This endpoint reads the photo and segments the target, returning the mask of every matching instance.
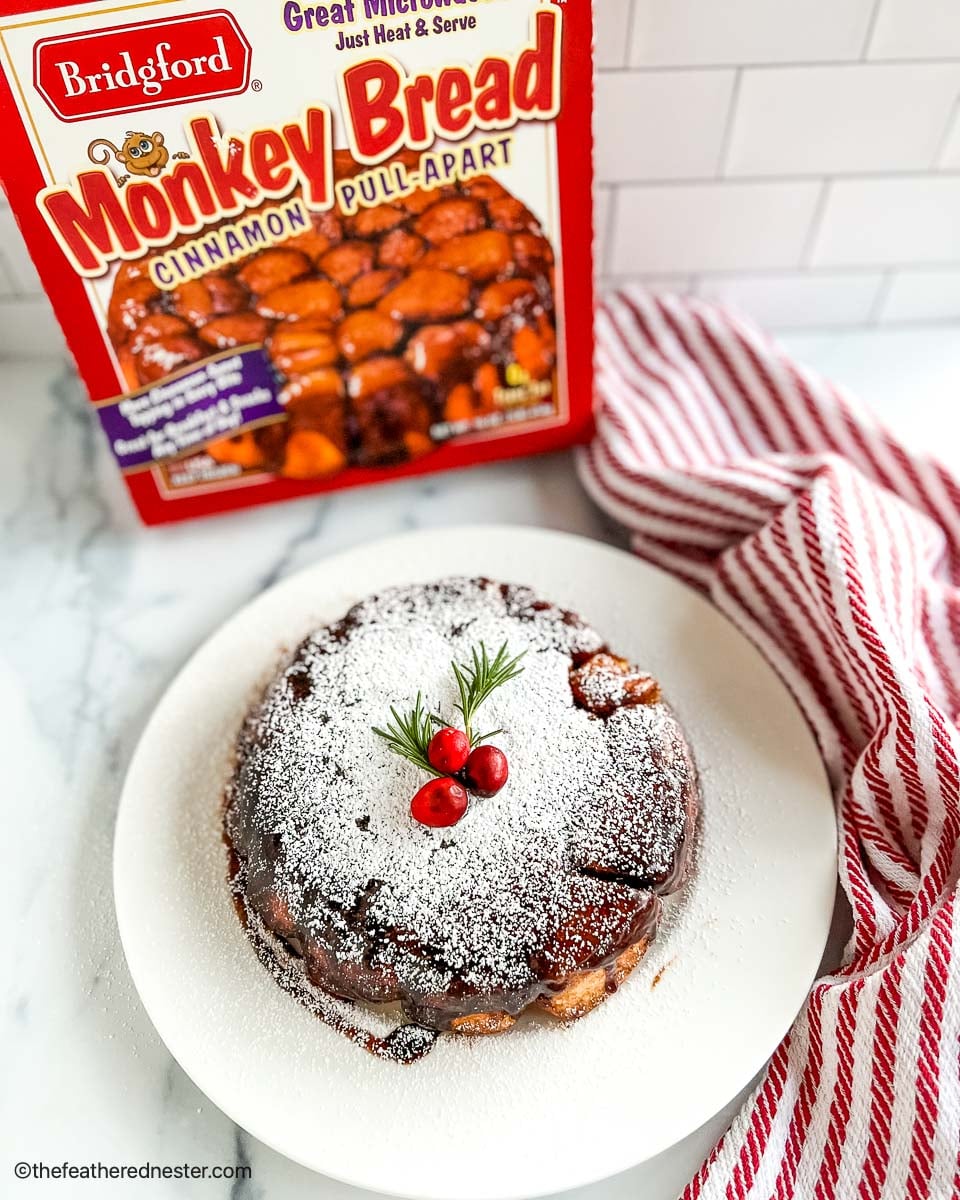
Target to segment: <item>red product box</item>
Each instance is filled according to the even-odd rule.
[[[590,435],[592,400],[592,24],[590,0],[350,0],[322,5],[290,0],[235,0],[215,9],[173,0],[137,4],[0,0],[0,114],[8,138],[0,178],[139,513],[152,524],[563,447]]]

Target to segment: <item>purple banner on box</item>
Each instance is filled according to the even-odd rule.
[[[234,436],[251,427],[282,418],[285,411],[277,398],[274,374],[263,348],[257,347],[222,354],[205,361],[189,371],[98,406],[100,419],[118,463],[127,472],[162,463],[202,449],[210,441]]]

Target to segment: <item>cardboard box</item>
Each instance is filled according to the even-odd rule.
[[[356,0],[315,6],[295,0],[234,0],[214,9],[174,0],[137,4],[0,1],[0,112],[7,137],[0,178],[142,519],[158,523],[367,483],[559,448],[589,435],[592,403],[592,32],[590,0]]]

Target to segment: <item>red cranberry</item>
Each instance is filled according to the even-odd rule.
[[[468,795],[463,786],[449,778],[435,778],[423,786],[415,795],[411,804],[411,813],[415,820],[428,827],[437,828],[449,827],[457,823],[463,816],[468,806]]]
[[[481,745],[471,752],[467,760],[464,775],[468,787],[483,796],[493,796],[506,784],[508,777],[508,763],[504,752],[491,745]]]
[[[457,773],[464,767],[470,753],[470,746],[466,734],[454,728],[447,727],[439,730],[431,739],[428,749],[428,758],[430,763],[437,771],[452,775]]]

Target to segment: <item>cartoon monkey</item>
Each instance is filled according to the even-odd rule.
[[[169,161],[170,155],[164,144],[163,133],[155,132],[151,135],[138,131],[128,131],[119,150],[111,141],[101,138],[89,143],[87,150],[89,159],[97,165],[107,165],[111,154],[122,163],[129,173],[118,178],[118,182],[121,186],[133,175],[158,176]],[[181,151],[172,157],[184,160],[189,156]]]

